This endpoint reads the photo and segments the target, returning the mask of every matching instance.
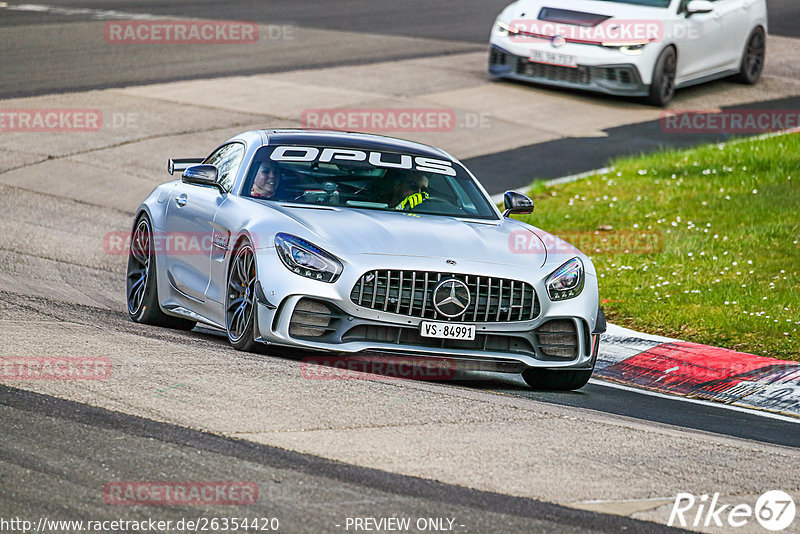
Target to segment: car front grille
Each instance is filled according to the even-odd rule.
[[[532,285],[521,281],[501,278],[434,272],[404,270],[400,271],[376,270],[364,274],[351,290],[351,301],[360,307],[419,318],[445,321],[474,322],[506,322],[527,321],[537,318],[540,312],[539,300]],[[432,293],[438,282],[452,278],[465,282],[470,292],[470,302],[465,311],[457,317],[449,318],[439,313],[432,304]]]
[[[460,349],[481,351],[515,353],[535,357],[535,351],[529,340],[523,337],[494,334],[476,334],[475,340],[438,339],[421,336],[418,329],[403,327],[376,325],[359,325],[349,330],[341,339],[345,342],[354,341],[388,343],[421,347],[443,348],[454,350]]]
[[[636,86],[640,84],[640,79],[635,67],[623,66],[618,67],[593,67],[593,75],[598,79],[602,79],[611,84],[615,84],[621,86]]]
[[[422,336],[418,328],[403,326],[375,325],[357,325],[346,332],[342,337],[342,342],[375,342],[420,347],[433,347],[454,350],[463,349],[477,351],[501,352],[524,355],[547,361],[562,361],[573,360],[578,356],[579,348],[578,332],[574,322],[568,319],[557,319],[546,322],[533,331],[534,340],[525,335],[510,335],[498,333],[476,333],[475,340],[436,339]]]
[[[563,82],[581,85],[591,85],[591,71],[589,68],[582,66],[575,68],[531,62],[526,58],[520,56],[517,60],[516,70],[517,74],[538,79],[556,82]]]

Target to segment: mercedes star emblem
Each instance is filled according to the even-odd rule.
[[[434,287],[432,298],[434,308],[442,315],[449,318],[454,318],[464,313],[468,307],[471,301],[470,291],[466,284],[460,280],[452,278],[441,281]]]

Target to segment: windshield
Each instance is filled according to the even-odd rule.
[[[345,148],[298,146],[267,146],[258,150],[248,171],[242,191],[242,196],[274,201],[319,205],[484,219],[497,219],[496,213],[473,179],[463,167],[448,160],[394,153]]]

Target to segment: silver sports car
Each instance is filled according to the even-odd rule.
[[[473,175],[457,160],[442,150],[415,143],[376,135],[304,130],[260,130],[246,132],[227,141],[204,159],[170,159],[168,172],[182,172],[182,178],[158,186],[138,208],[131,236],[127,276],[127,300],[130,317],[136,322],[186,329],[201,323],[224,330],[235,349],[252,351],[277,346],[373,358],[408,357],[455,361],[460,368],[520,373],[533,388],[574,390],[585,385],[592,373],[606,319],[599,308],[596,271],[589,258],[560,239],[508,216],[533,212],[533,201],[511,190],[505,194],[505,212],[501,213]]]

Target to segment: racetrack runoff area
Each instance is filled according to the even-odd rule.
[[[361,466],[473,488],[666,523],[675,495],[720,493],[720,499],[751,504],[767,489],[782,489],[800,500],[800,452],[796,449],[697,431],[450,384],[379,380],[314,381],[303,378],[298,360],[243,354],[230,350],[225,340],[205,332],[184,333],[134,325],[125,315],[124,288],[125,257],[103,248],[108,232],[128,232],[136,206],[154,186],[171,178],[163,172],[168,157],[201,157],[231,135],[252,128],[298,126],[309,109],[444,108],[453,112],[456,127],[448,131],[388,132],[439,146],[460,158],[482,156],[568,136],[600,136],[607,128],[658,119],[662,112],[627,101],[487,81],[484,52],[365,65],[174,83],[1,101],[1,109],[67,108],[99,111],[104,119],[99,131],[3,132],[0,136],[0,194],[4,200],[0,223],[0,326],[3,332],[2,356],[92,356],[109,358],[113,367],[108,380],[3,382],[20,388],[150,419]],[[788,69],[796,41],[775,37],[765,82],[752,89],[723,82],[680,93],[674,109],[703,109],[800,95],[800,80]],[[493,176],[483,177],[491,193]]]

